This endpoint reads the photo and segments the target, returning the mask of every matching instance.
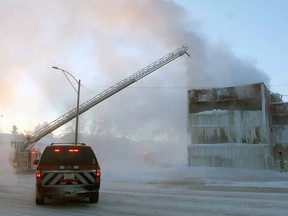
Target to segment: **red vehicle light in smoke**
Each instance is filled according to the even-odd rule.
[[[60,152],[60,149],[56,148],[58,149],[54,149],[54,152]]]
[[[41,173],[40,172],[36,172],[36,178],[41,178]]]
[[[77,149],[70,149],[67,151],[72,152],[79,152],[79,150]]]

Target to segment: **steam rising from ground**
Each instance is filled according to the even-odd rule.
[[[112,3],[104,0],[91,1],[62,0],[40,1],[29,0],[24,2],[14,1],[1,2],[0,12],[1,16],[0,24],[2,28],[0,35],[1,76],[0,83],[2,91],[0,95],[3,111],[21,130],[33,130],[34,126],[45,121],[50,122],[64,113],[67,106],[74,108],[76,98],[75,93],[61,72],[50,68],[55,65],[70,72],[82,82],[81,95],[82,103],[111,85],[142,68],[185,43],[189,44],[189,53],[191,57],[181,57],[158,71],[104,102],[83,116],[87,119],[91,119],[97,116],[103,120],[101,127],[109,127],[114,129],[115,134],[141,139],[145,137],[177,143],[183,143],[186,137],[186,124],[187,88],[231,86],[257,82],[264,82],[269,84],[269,78],[252,63],[238,58],[223,43],[211,44],[205,40],[205,36],[200,34],[199,23],[188,21],[188,13],[173,1],[151,0],[138,1],[130,0],[117,0]],[[88,121],[82,124],[83,130],[87,130]]]

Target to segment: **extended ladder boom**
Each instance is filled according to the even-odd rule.
[[[78,111],[79,115],[85,112],[99,103],[110,97],[116,93],[120,91],[139,80],[172,61],[186,53],[188,55],[187,51],[189,46],[185,45],[180,47],[174,51],[168,54],[156,61],[135,73],[121,81],[109,88],[92,98],[80,105]],[[28,137],[24,145],[24,149],[27,150],[31,149],[35,145],[33,144],[43,137],[55,130],[76,117],[77,115],[77,108],[75,108],[63,115],[58,118],[45,126],[34,132]]]

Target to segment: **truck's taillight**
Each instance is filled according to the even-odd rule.
[[[101,172],[99,168],[96,172],[96,177],[100,177],[101,176]]]
[[[41,174],[40,170],[37,170],[36,173],[36,182],[37,184],[41,184],[41,180],[42,182],[41,178]]]
[[[36,172],[36,178],[41,178],[41,173],[38,169]]]
[[[96,178],[95,181],[96,179],[95,183],[97,184],[100,184],[100,180],[101,172],[99,167],[96,171]]]

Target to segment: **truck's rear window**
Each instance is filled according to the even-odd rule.
[[[72,165],[88,165],[97,164],[97,160],[93,151],[89,146],[48,146],[44,151],[41,157],[40,162],[41,165]]]

